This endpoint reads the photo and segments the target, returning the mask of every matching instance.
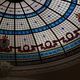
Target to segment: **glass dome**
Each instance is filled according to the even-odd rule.
[[[5,61],[10,63],[13,65],[21,66],[34,65],[38,65],[46,63],[46,64],[52,62],[58,61],[69,57],[74,55],[79,54],[80,50],[80,0],[0,0],[0,59],[1,61]]]

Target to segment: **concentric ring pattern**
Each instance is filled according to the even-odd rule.
[[[39,64],[47,62],[52,62],[52,61],[60,59],[73,55],[72,50],[76,49],[80,47],[80,0],[0,0],[0,60],[8,61],[11,62],[15,62],[15,64],[20,65]]]

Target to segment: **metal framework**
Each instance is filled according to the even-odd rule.
[[[41,14],[38,14],[34,8],[27,3],[28,2],[24,0],[22,1],[26,3],[25,4],[29,7],[31,8],[29,9],[32,9],[44,23],[47,27],[48,25],[48,27],[52,33],[56,38],[61,46],[63,50],[63,52],[65,55],[66,57],[67,55],[67,54],[65,50],[63,45],[56,34],[55,33],[46,22],[40,15]],[[20,5],[23,12],[25,16],[26,22],[27,22],[32,34],[36,47],[37,45],[37,50],[39,58],[41,63],[43,63],[43,61],[42,61],[40,53],[36,39],[33,32],[29,21],[27,17],[26,18],[26,14],[21,2],[19,2]],[[31,0],[35,2],[35,3],[39,3],[38,4],[43,6],[52,11],[64,18],[70,23],[76,27],[78,29],[80,28],[77,26],[75,26],[77,25],[68,19],[63,16],[65,15],[62,15],[49,7],[50,6],[45,6],[45,5],[41,3],[36,0]],[[16,1],[14,4],[14,47],[16,47],[16,37],[15,33],[16,27],[16,20],[15,16],[16,12]],[[6,8],[6,9],[0,21],[0,26],[6,13],[8,9],[12,2],[10,1],[7,7]],[[16,48],[14,51],[15,55],[14,53],[15,57],[15,65],[17,65],[17,60],[16,56],[17,52],[16,54]],[[7,1],[9,0],[6,0],[0,4],[0,7],[2,5]],[[71,3],[73,2],[71,2],[65,0],[66,2]],[[75,4],[77,5],[79,5],[80,7],[80,4]],[[73,3],[74,4],[76,3]],[[6,34],[5,33],[5,35],[6,35]]]

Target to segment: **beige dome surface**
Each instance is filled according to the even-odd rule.
[[[5,62],[9,62],[9,64],[15,66],[13,70],[24,70],[28,69],[29,70],[44,69],[48,67],[48,68],[56,65],[57,67],[61,64],[62,65],[66,64],[65,65],[69,62],[74,61],[79,58],[80,54],[79,51],[80,53],[80,0],[0,0],[0,60]],[[51,69],[52,71],[52,68]]]

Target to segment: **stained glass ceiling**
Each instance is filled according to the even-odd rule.
[[[80,44],[80,0],[0,0],[0,60],[2,60],[15,63],[17,65],[24,65],[35,64],[39,64],[49,62],[67,57],[73,55],[73,50],[78,48],[79,50]]]

